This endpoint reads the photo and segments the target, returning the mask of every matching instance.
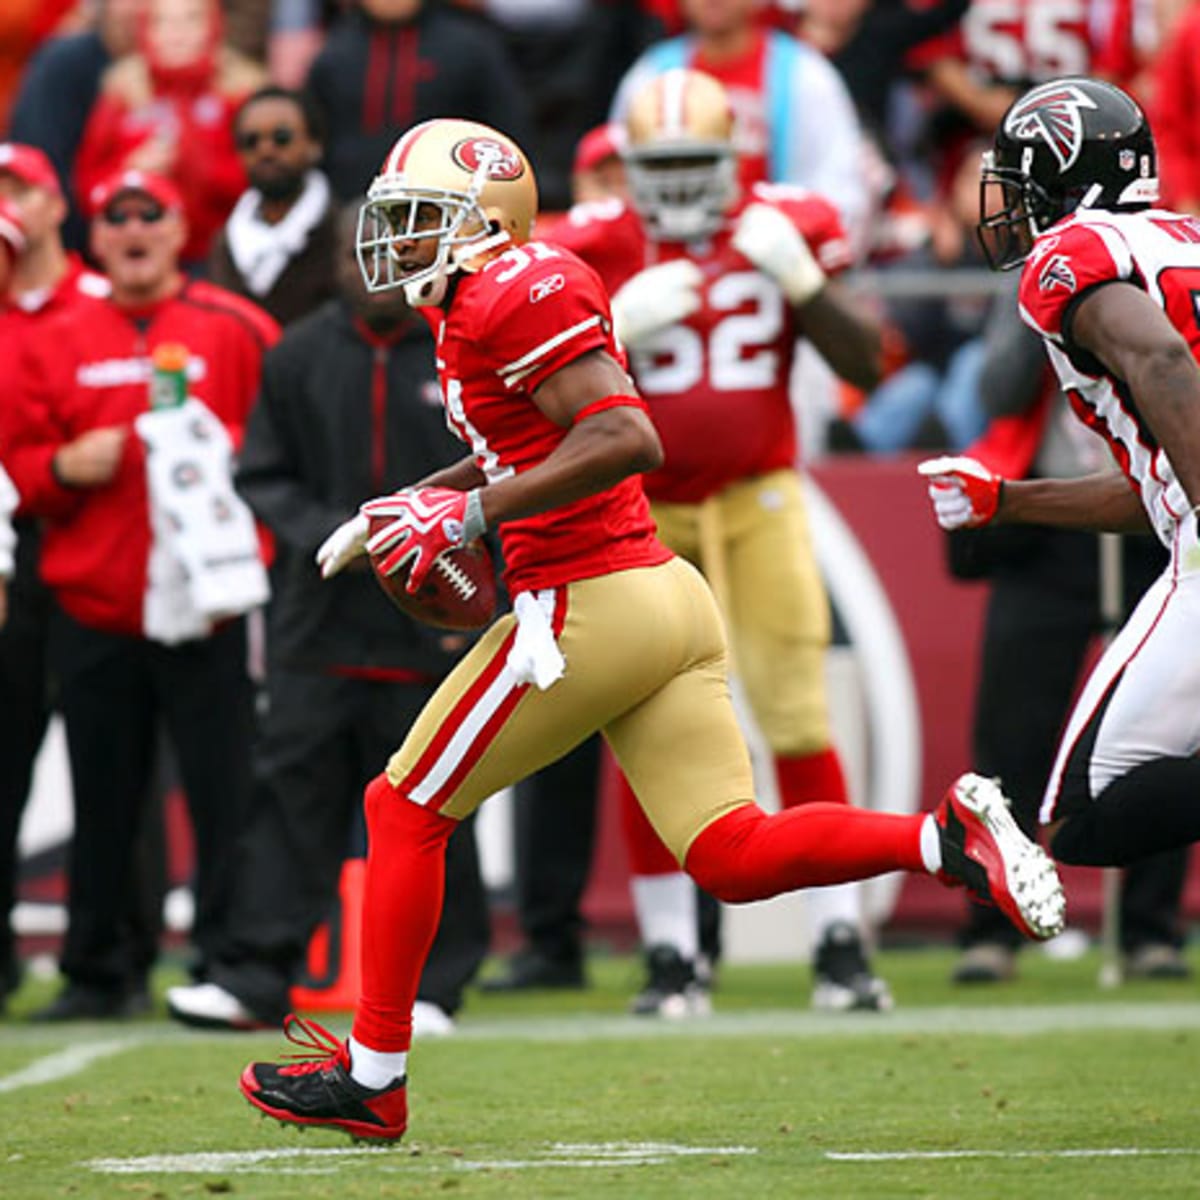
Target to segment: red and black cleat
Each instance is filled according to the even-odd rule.
[[[941,845],[943,883],[964,884],[981,899],[993,903],[1028,937],[1043,940],[1054,936],[1064,928],[1065,898],[1055,866],[1043,850],[1024,835],[1013,818],[1006,799],[996,782],[975,774],[965,774],[955,781],[934,814]]]
[[[397,1140],[405,1133],[407,1122],[406,1077],[401,1077],[383,1089],[372,1089],[359,1084],[351,1077],[348,1046],[318,1024],[289,1014],[284,1023],[284,1031],[289,1040],[305,1048],[305,1054],[288,1056],[294,1060],[283,1064],[253,1062],[244,1069],[238,1085],[250,1104],[280,1121],[303,1126],[322,1126],[340,1129],[357,1139]]]

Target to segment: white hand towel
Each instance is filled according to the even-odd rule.
[[[517,633],[507,658],[507,665],[521,683],[533,683],[541,690],[546,690],[565,673],[565,661],[556,643],[552,626],[555,596],[552,588],[537,593],[523,592],[517,595],[514,601],[514,610],[517,622]]]

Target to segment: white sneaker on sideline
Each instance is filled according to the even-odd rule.
[[[230,992],[214,983],[207,982],[188,986],[177,986],[167,989],[166,996],[168,1010],[171,1016],[182,1023],[196,1027],[232,1030],[253,1030],[267,1028],[267,1024],[259,1019]]]
[[[442,1037],[452,1035],[456,1029],[456,1025],[452,1017],[439,1006],[431,1002],[417,1000],[414,1004],[412,1016],[412,1038],[431,1037]]]

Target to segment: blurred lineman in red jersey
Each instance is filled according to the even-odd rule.
[[[552,236],[598,270],[611,295],[618,337],[629,350],[633,377],[662,439],[666,462],[643,480],[660,536],[674,551],[700,568],[714,590],[732,640],[732,662],[771,752],[782,806],[849,799],[838,753],[832,745],[824,682],[825,658],[831,635],[829,607],[812,549],[797,463],[798,447],[789,383],[801,331],[846,380],[868,390],[879,380],[880,332],[828,278],[851,265],[849,243],[835,206],[806,188],[758,183],[743,191],[738,182],[730,105],[723,85],[701,72],[676,68],[654,78],[631,100],[624,149],[632,202],[578,205]],[[624,790],[635,900],[652,979],[634,1010],[667,1013],[705,1008],[706,997],[688,976],[697,955],[694,887],[645,820],[631,790]],[[817,956],[813,1002],[819,1008],[890,1008],[889,989],[869,971],[862,942],[860,887],[851,883],[807,896]]]
[[[450,425],[472,449],[468,458],[368,507],[373,514],[387,506],[392,522],[373,536],[362,510],[332,534],[317,554],[326,576],[382,543],[415,590],[440,554],[498,525],[515,612],[497,620],[441,686],[385,769],[365,790],[370,849],[364,897],[362,991],[349,1041],[341,1042],[311,1023],[289,1018],[286,1031],[313,1053],[308,1062],[248,1064],[240,1085],[250,1103],[283,1121],[337,1127],[357,1137],[397,1139],[407,1127],[406,1075],[413,1000],[442,902],[444,846],[456,824],[491,794],[551,762],[597,730],[603,731],[660,837],[694,878],[717,897],[734,903],[904,868],[967,885],[997,901],[1033,936],[1049,936],[1061,927],[1063,896],[1051,864],[1013,825],[999,788],[973,775],[957,780],[935,813],[907,816],[862,812],[841,803],[816,803],[769,816],[755,805],[749,757],[728,695],[725,639],[718,609],[701,574],[657,540],[639,475],[663,464],[662,445],[623,365],[600,277],[569,251],[528,239],[537,204],[533,173],[519,146],[485,125],[439,119],[409,129],[388,155],[360,216],[359,255],[369,288],[403,287],[436,331],[440,385]]]

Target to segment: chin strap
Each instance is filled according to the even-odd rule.
[[[473,271],[476,260],[483,256],[489,256],[494,252],[509,245],[512,239],[508,232],[501,230],[485,236],[477,240],[454,247],[451,252],[452,268]]]

